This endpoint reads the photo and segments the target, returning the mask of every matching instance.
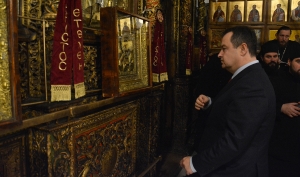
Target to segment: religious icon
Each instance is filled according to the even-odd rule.
[[[261,29],[254,29],[255,35],[256,33],[257,43],[257,49],[260,49],[261,45]]]
[[[291,13],[291,17],[292,21],[300,21],[300,2],[299,0],[298,5],[295,9],[293,9]]]
[[[126,41],[124,42],[132,40],[131,25],[132,27],[131,23],[131,19],[129,18],[122,18],[124,19],[120,19],[118,23],[118,28],[119,36],[121,37],[120,40],[122,41]]]
[[[126,21],[124,21],[124,25],[122,31],[122,33],[124,41],[128,41],[128,39],[130,35],[130,29]]]
[[[296,34],[295,37],[295,41],[299,43],[300,43],[300,39],[299,34]]]
[[[249,14],[248,19],[249,22],[258,22],[260,17],[259,12],[256,8],[256,5],[254,5],[253,4],[252,9]]]
[[[210,41],[211,45],[211,48],[221,48],[222,35],[224,31],[224,29],[215,29],[211,30],[211,43]]]
[[[225,14],[223,10],[222,11],[221,6],[218,6],[218,7],[213,16],[213,22],[224,22],[225,20]]]
[[[285,20],[285,11],[281,8],[281,4],[277,4],[277,7],[273,13],[272,18],[272,22],[284,22]]]
[[[122,42],[122,46],[120,55],[119,60],[119,69],[120,75],[129,74],[133,71],[134,71],[135,66],[134,62],[135,63],[133,58],[134,58],[132,53],[133,53],[132,45],[132,41],[125,41],[127,42]]]
[[[134,37],[132,36],[131,29],[131,20],[128,16],[128,18],[124,18],[120,19],[118,23],[119,39],[119,71],[120,75],[125,75],[132,74],[132,73],[134,70],[134,58],[135,58],[133,53],[134,41]]]
[[[150,74],[151,74],[150,59],[150,52],[151,47],[150,43],[151,39],[150,19],[144,18],[140,16],[123,10],[117,7],[110,7],[108,8],[102,8],[100,12],[101,16],[100,25],[104,28],[100,28],[104,35],[101,35],[101,44],[106,44],[101,48],[101,52],[102,68],[102,73],[108,73],[102,75],[104,80],[110,80],[107,83],[102,85],[102,93],[103,97],[117,97],[135,93],[141,89],[139,88],[150,88],[152,85]],[[129,37],[124,39],[124,35]],[[117,89],[110,89],[115,88]]]
[[[236,5],[235,4],[234,9],[231,14],[230,19],[231,22],[241,22],[242,20],[242,14],[240,10],[238,9],[238,5]]]

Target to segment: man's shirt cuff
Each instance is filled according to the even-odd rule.
[[[192,160],[193,155],[192,157],[191,155],[190,162],[190,166],[193,173],[196,173],[197,172],[193,165]]]
[[[209,99],[209,101],[207,105],[203,108],[204,110],[208,108],[208,106],[209,108],[212,103],[212,101],[210,97],[208,97]]]

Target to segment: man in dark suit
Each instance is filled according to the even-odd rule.
[[[198,77],[192,82],[196,84],[193,94],[193,100],[197,100],[195,99],[201,94],[207,95],[208,96],[212,98],[214,98],[220,91],[228,82],[228,81],[232,76],[232,74],[226,70],[222,68],[222,64],[220,60],[220,58],[218,58],[218,53],[217,53],[210,55],[208,61],[205,65],[201,70]],[[194,115],[197,115],[195,119],[191,124],[192,128],[191,132],[192,132],[191,138],[194,143],[193,145],[193,149],[197,148],[199,145],[205,125],[207,118],[208,111],[202,110],[201,111],[193,110],[196,114]]]
[[[244,26],[237,26],[225,30],[222,40],[222,48],[219,54],[222,64],[222,68],[224,68],[233,74],[232,79],[220,92],[213,100],[204,95],[200,95],[196,100],[195,107],[197,110],[204,109],[210,111],[200,144],[196,155],[184,157],[179,164],[186,170],[187,175],[196,174],[207,177],[219,177],[223,176],[238,177],[268,177],[268,146],[275,119],[275,96],[273,88],[268,77],[256,58],[256,37],[253,30]]]

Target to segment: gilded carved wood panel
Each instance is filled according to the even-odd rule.
[[[60,121],[50,122],[46,125],[44,125],[30,129],[28,141],[29,145],[29,165],[30,169],[28,173],[31,177],[46,176],[53,177],[66,175],[71,177],[74,176],[105,176],[113,176],[124,177],[137,175],[146,170],[149,165],[155,161],[160,154],[158,150],[160,123],[162,96],[162,91],[156,91],[146,96],[129,102],[78,118],[73,118],[73,121],[65,121],[69,118]],[[153,167],[148,173],[149,176],[155,176],[157,170]]]
[[[66,123],[52,128],[47,126],[31,130],[30,138],[30,150],[31,176],[46,176],[53,177],[66,175],[71,176],[128,176],[132,175],[135,171],[136,153],[136,136],[137,102],[131,102],[124,105],[116,107],[97,113],[86,116],[77,121],[70,123]]]
[[[150,113],[148,108],[150,107],[150,103],[148,99],[147,98],[143,98],[139,100],[140,103],[138,108],[140,113],[141,113],[139,117],[138,118],[138,123],[137,130],[138,134],[137,145],[137,154],[139,158],[137,160],[137,171],[141,173],[141,171],[147,168],[147,164],[149,164],[149,148],[148,143],[150,134],[148,133],[150,130],[150,123],[149,119],[150,117]]]
[[[187,41],[188,29],[193,26],[193,14],[192,1],[186,0],[185,1],[181,1],[180,8],[180,22],[179,20],[180,26],[180,33],[179,39],[180,43],[179,50],[179,61],[177,66],[178,74],[181,75],[186,75],[186,68],[187,48]]]
[[[15,13],[17,8],[15,1],[0,0],[0,60],[0,110],[1,108],[0,117],[0,125],[8,125],[22,120],[20,103],[19,90],[18,64],[17,59],[17,18]]]
[[[185,142],[187,137],[186,138],[187,133],[186,124],[187,126],[188,119],[189,113],[188,115],[189,106],[189,102],[191,97],[189,89],[189,81],[190,80],[177,78],[175,82],[174,95],[175,108],[176,108],[174,112],[173,133],[173,138],[172,151],[176,153],[182,154],[187,152],[185,148],[188,148],[185,146],[183,146],[183,142]]]
[[[24,135],[22,136],[18,136],[5,140],[0,141],[0,158],[1,156],[0,163],[0,176],[7,177],[24,177],[26,176],[26,172],[25,165],[26,167],[25,150],[25,137]]]
[[[75,157],[76,161],[75,168],[76,169],[75,173],[79,176],[129,176],[133,174],[135,170],[136,152],[136,115],[137,117],[136,103],[126,104],[126,109],[125,106],[114,109],[114,113],[112,110],[106,112],[106,115],[99,116],[99,121],[101,118],[104,123],[96,125],[94,121],[95,117],[91,116],[89,121],[84,122],[84,124],[78,124],[74,127],[75,131],[74,130],[75,149],[76,153]]]
[[[5,121],[12,119],[11,91],[10,90],[10,72],[6,72],[10,70],[9,68],[9,64],[8,41],[8,30],[7,32],[8,22],[7,20],[8,16],[7,9],[6,0],[1,0],[0,3],[0,36],[1,36],[0,41],[0,93],[0,107],[1,111],[0,116],[0,122]]]

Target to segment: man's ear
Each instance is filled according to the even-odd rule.
[[[292,61],[290,60],[292,59],[288,59],[287,64],[289,66],[290,66]]]
[[[248,51],[248,47],[246,43],[242,43],[240,46],[240,51],[242,56],[244,56]]]

